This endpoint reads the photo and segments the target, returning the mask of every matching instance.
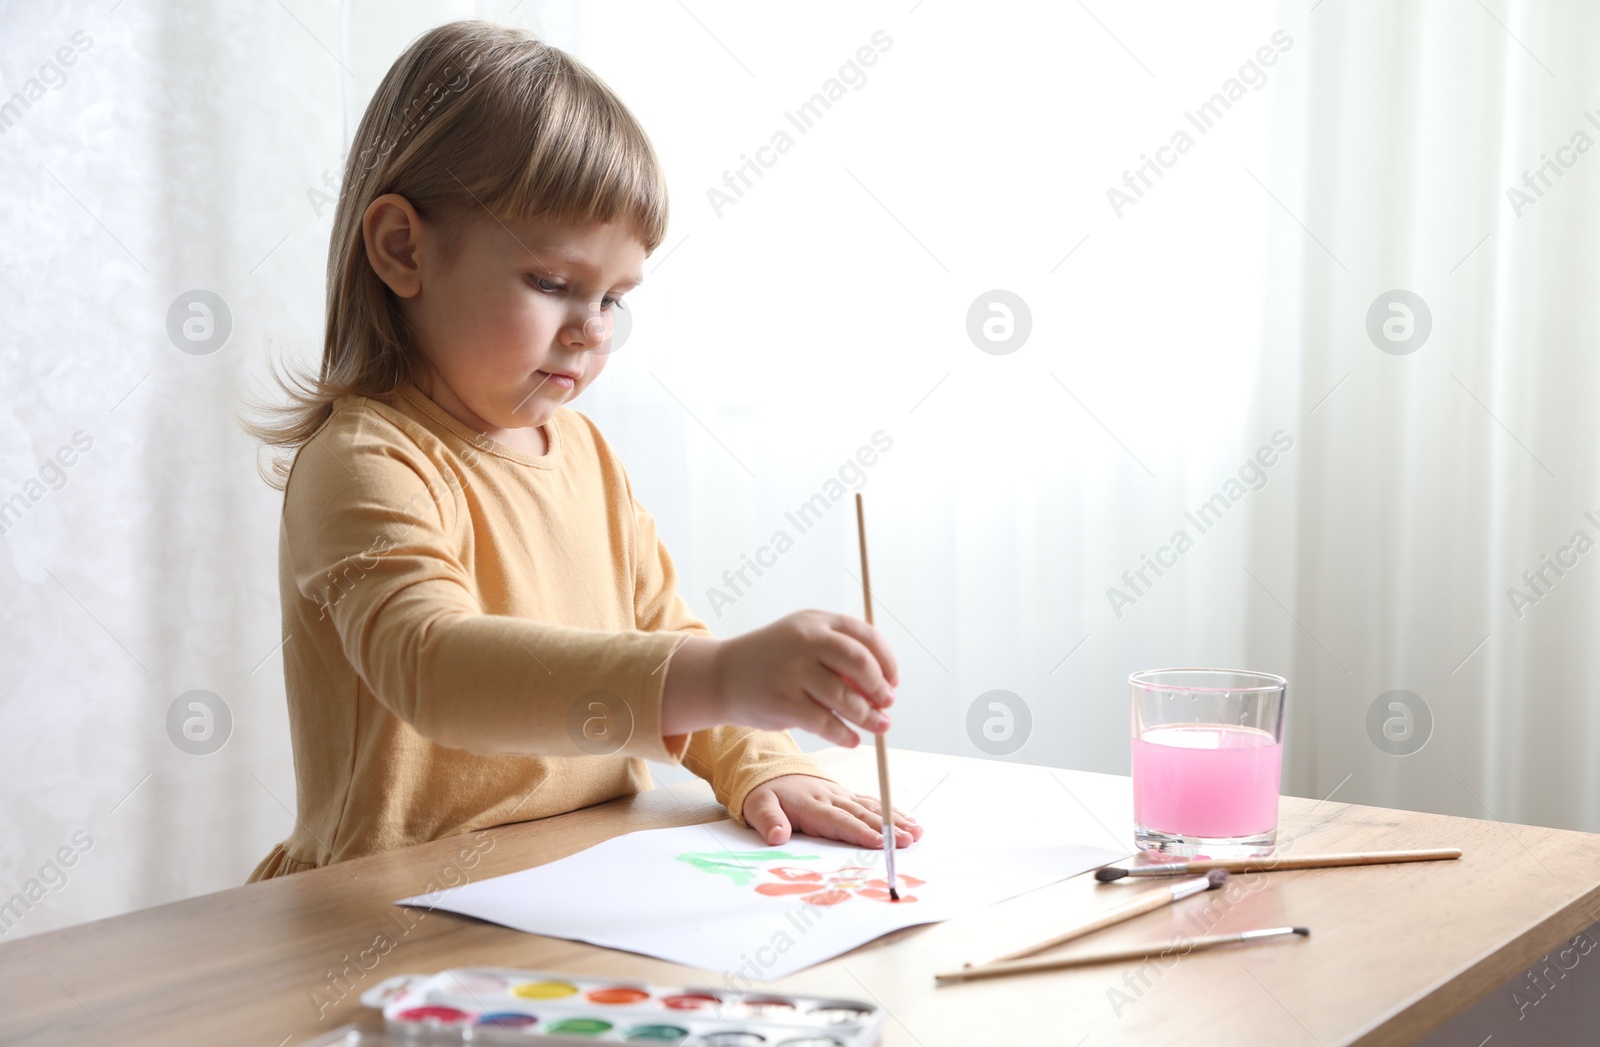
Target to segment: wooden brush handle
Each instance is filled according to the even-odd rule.
[[[1179,947],[1173,941],[1159,944],[1132,947],[1079,956],[1050,958],[1017,962],[997,962],[934,975],[937,981],[959,981],[1104,964],[1147,960],[1177,951]],[[1182,950],[1184,954],[1246,941],[1245,936],[1236,933],[1192,939]]]
[[[1195,873],[1219,868],[1237,872],[1367,865],[1453,859],[1461,858],[1462,850],[1454,848],[1442,848],[1383,852],[1365,852],[1335,855],[1312,855],[1234,859],[1192,860],[1187,863],[1188,872]]]
[[[880,733],[875,736],[875,743],[882,819],[885,827],[884,835],[892,840],[894,833],[892,826],[892,817],[893,811],[890,792],[887,747],[885,734]]]
[[[1174,900],[1171,890],[1166,888],[1145,893],[1141,896],[1107,911],[1096,918],[1045,941],[1005,954],[979,966],[985,967],[1034,955],[1102,929],[1171,904]]]
[[[875,745],[880,795],[881,813],[887,850],[892,851],[894,832],[892,822],[893,807],[891,802],[886,735],[878,732],[875,736]],[[873,607],[864,518],[864,509],[862,496],[858,491],[855,495],[864,607],[864,618],[868,625],[873,625]]]

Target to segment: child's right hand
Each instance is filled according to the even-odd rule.
[[[844,747],[858,746],[860,739],[847,723],[876,734],[887,729],[890,720],[880,710],[891,704],[899,675],[894,655],[876,628],[854,617],[809,609],[789,615],[772,624],[728,640],[691,636],[672,658],[662,700],[662,734],[677,734],[723,722],[773,730],[800,727]]]

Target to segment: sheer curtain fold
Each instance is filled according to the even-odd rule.
[[[1307,431],[1293,520],[1267,537],[1294,593],[1293,670],[1301,696],[1291,788],[1299,793],[1474,816],[1596,829],[1600,815],[1589,754],[1600,737],[1594,688],[1596,584],[1586,557],[1529,585],[1523,576],[1584,532],[1597,540],[1600,529],[1583,515],[1595,504],[1596,296],[1596,183],[1586,150],[1600,135],[1590,116],[1600,76],[1587,55],[1600,15],[1579,4],[1329,4],[1306,16],[1307,60],[1298,79],[1280,85],[1274,181],[1286,206],[1271,240],[1269,268],[1296,275],[1267,301],[1268,337],[1296,350],[1299,368],[1264,376],[1263,396],[1299,402]],[[1368,330],[1374,304],[1396,288],[1415,293],[1428,307],[1432,332],[1420,348],[1399,354]],[[1372,725],[1431,734],[1419,750],[1402,755],[1381,749]],[[1269,603],[1254,609],[1264,621],[1285,614]]]

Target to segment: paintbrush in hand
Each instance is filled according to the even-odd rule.
[[[875,742],[886,868],[891,901],[899,901],[895,868],[895,833],[892,816],[888,768],[888,758],[885,732],[875,733]],[[862,496],[858,491],[855,496],[865,616],[865,621],[870,625],[874,623]]]

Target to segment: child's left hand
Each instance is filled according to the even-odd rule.
[[[776,777],[761,784],[747,794],[742,811],[745,822],[770,845],[786,843],[794,830],[813,836],[838,840],[865,848],[881,848],[883,844],[881,806],[877,798],[852,792],[837,783],[810,775],[796,773]],[[895,846],[902,849],[921,837],[924,831],[914,818],[894,807]]]

